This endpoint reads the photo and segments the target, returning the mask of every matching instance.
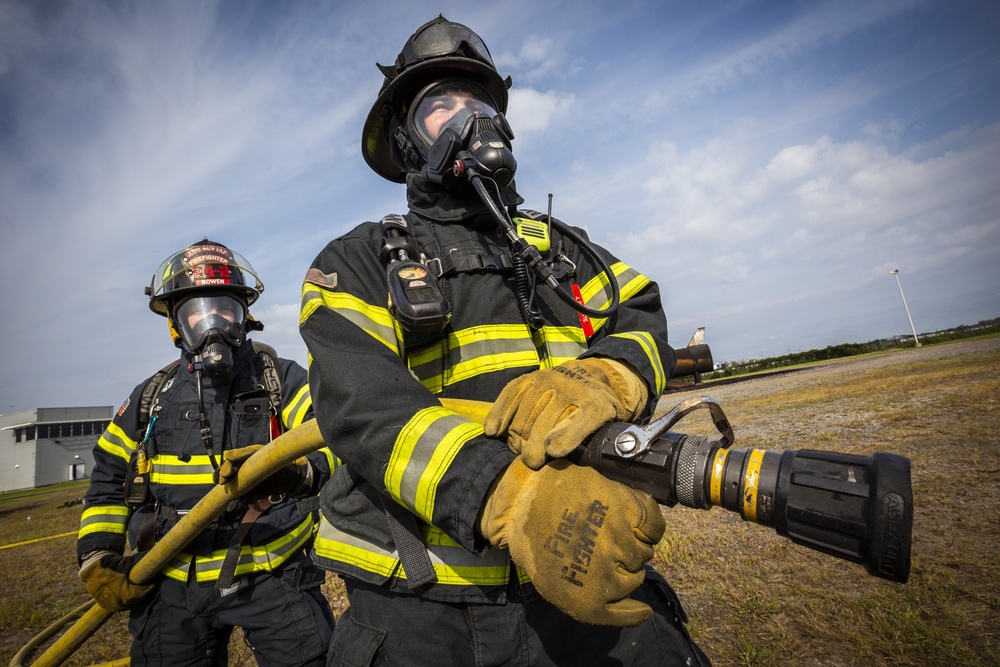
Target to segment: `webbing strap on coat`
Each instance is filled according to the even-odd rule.
[[[408,587],[413,590],[427,583],[436,581],[437,577],[430,559],[426,546],[421,539],[415,516],[406,509],[387,496],[383,496],[383,504],[390,531],[394,540],[399,559],[404,569]]]
[[[510,271],[514,269],[514,260],[507,254],[478,254],[459,256],[449,254],[441,258],[428,259],[427,264],[437,277],[446,276],[456,273],[470,272],[499,273]]]
[[[269,498],[265,497],[258,500],[249,506],[242,519],[240,524],[231,541],[215,585],[216,589],[224,590],[231,586],[239,560],[242,543],[255,522],[273,503]]]
[[[135,551],[140,552],[147,551],[152,548],[155,543],[157,518],[159,514],[159,503],[154,505],[153,510],[146,515],[140,522],[138,539]]]

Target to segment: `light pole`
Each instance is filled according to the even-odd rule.
[[[889,274],[895,276],[903,302],[904,306],[911,329],[915,343],[915,347],[920,347],[921,344],[917,336],[913,322],[909,312],[898,275],[899,271],[898,269],[894,269]]]

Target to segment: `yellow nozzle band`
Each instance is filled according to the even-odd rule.
[[[745,520],[753,522],[757,521],[757,499],[759,487],[760,470],[764,458],[765,450],[753,449],[750,454],[746,466],[746,470],[744,475],[742,505],[742,514]]]

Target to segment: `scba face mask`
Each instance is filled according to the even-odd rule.
[[[470,81],[452,80],[429,85],[416,96],[407,117],[407,129],[413,143],[426,162],[421,173],[429,181],[449,186],[458,181],[465,167],[465,159],[482,176],[496,181],[499,187],[506,187],[512,180],[517,166],[510,149],[513,134],[503,115],[496,111],[494,101],[484,88]]]
[[[227,295],[194,296],[180,303],[175,309],[175,319],[185,351],[202,357],[202,368],[212,377],[224,377],[233,369],[233,350],[241,344],[245,333],[246,307],[240,299]]]

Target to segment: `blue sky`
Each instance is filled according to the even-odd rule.
[[[415,27],[441,12],[482,34],[503,74],[514,77],[508,116],[516,136],[517,182],[528,207],[544,211],[550,191],[555,213],[660,283],[674,344],[682,347],[701,325],[717,361],[745,359],[907,333],[910,328],[891,269],[897,268],[918,333],[1000,316],[1000,90],[1000,4],[984,0],[667,2],[662,0],[474,3],[464,2],[48,2],[0,0],[0,414],[36,406],[115,405],[141,380],[175,357],[163,319],[149,312],[143,290],[161,259],[205,235],[229,245],[252,260],[267,287],[253,314],[267,325],[261,337],[285,356],[306,363],[296,325],[301,277],[324,244],[362,222],[405,210],[404,187],[382,180],[367,168],[360,155],[361,124],[382,82],[374,63],[390,63]]]

